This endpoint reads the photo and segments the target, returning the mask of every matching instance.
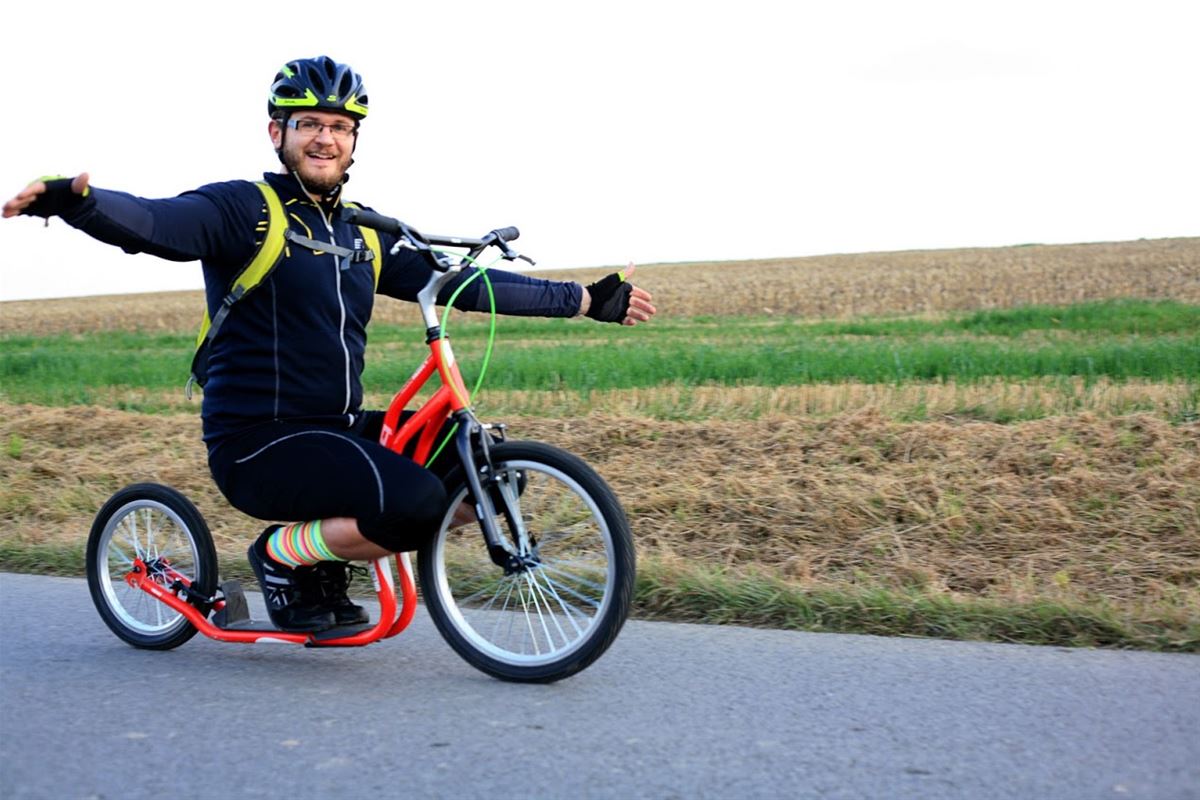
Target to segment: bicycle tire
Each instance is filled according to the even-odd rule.
[[[151,567],[150,577],[165,587],[173,582],[155,571],[165,565],[187,577],[194,589],[208,598],[213,595],[217,580],[217,559],[211,535],[201,514],[182,493],[161,484],[143,483],[122,488],[107,501],[95,518],[88,538],[86,570],[91,597],[102,619],[119,638],[138,648],[162,650],[178,647],[196,634],[196,628],[183,615],[141,590],[129,586],[124,580],[135,554]]]
[[[447,643],[472,666],[503,681],[550,683],[578,673],[599,658],[615,640],[628,614],[634,590],[636,566],[632,536],[625,513],[610,488],[583,460],[557,448],[537,442],[505,442],[491,447],[491,460],[502,485],[512,487],[536,565],[510,574],[490,560],[478,523],[451,527],[456,508],[470,494],[461,464],[447,475],[446,484],[450,503],[437,533],[417,554],[422,592],[431,618]],[[498,512],[495,522],[511,543],[521,541],[512,520]]]

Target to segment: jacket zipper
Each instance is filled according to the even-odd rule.
[[[349,350],[345,340],[346,309],[342,293],[341,266],[336,255],[330,252],[330,254],[334,261],[335,279],[340,312],[339,333],[339,340],[343,350],[345,367],[345,399],[342,413],[347,415],[353,424],[353,416],[348,413],[351,400],[351,362]],[[330,244],[337,246],[336,239],[331,221],[319,204],[314,203],[330,236]]]

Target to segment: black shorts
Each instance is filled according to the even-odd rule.
[[[224,438],[209,454],[209,464],[215,483],[229,502],[239,511],[263,520],[287,522],[342,517],[355,518],[361,533],[369,540],[393,552],[417,550],[433,534],[444,515],[448,501],[440,477],[408,458],[378,444],[383,412],[365,412],[351,429],[276,420]]]

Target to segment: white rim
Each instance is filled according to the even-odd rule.
[[[171,507],[157,501],[140,499],[127,503],[110,516],[102,533],[96,555],[95,569],[106,604],[123,626],[142,635],[157,636],[170,633],[188,623],[185,617],[143,591],[129,586],[123,578],[131,570],[134,557],[147,561],[159,558],[169,558],[173,569],[193,580],[197,578],[198,552],[183,520]]]

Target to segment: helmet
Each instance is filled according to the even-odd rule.
[[[360,120],[366,117],[368,110],[368,100],[361,76],[346,65],[338,63],[325,55],[313,58],[290,61],[280,68],[271,87],[267,112],[274,118],[287,117],[294,111],[306,108],[342,112]]]

